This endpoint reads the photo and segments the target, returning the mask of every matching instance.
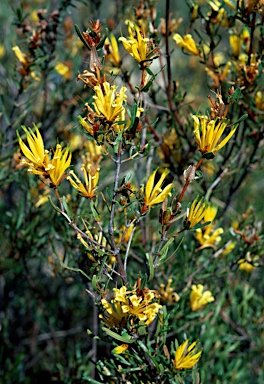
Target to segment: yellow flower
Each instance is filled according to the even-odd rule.
[[[175,34],[173,37],[174,41],[175,39],[176,44],[183,48],[187,51],[195,55],[199,55],[199,50],[197,47],[195,42],[190,34],[188,34],[182,37],[178,34]]]
[[[120,92],[116,92],[117,86],[112,85],[108,82],[104,82],[101,87],[99,84],[94,87],[95,94],[93,97],[94,101],[93,103],[96,113],[100,116],[104,117],[108,123],[111,123],[122,120],[124,116],[125,109],[123,105],[127,98],[126,94],[127,88],[123,87],[121,88]]]
[[[0,44],[0,59],[4,57],[6,51],[4,45],[2,44]]]
[[[124,313],[128,313],[133,316],[137,317],[140,321],[144,321],[147,326],[154,320],[162,306],[155,302],[152,302],[155,297],[154,291],[150,291],[142,296],[137,296],[136,291],[131,291],[132,295],[128,296],[129,302],[125,304],[122,304],[122,309]],[[115,299],[118,300],[118,298]]]
[[[127,350],[128,348],[128,344],[122,344],[122,345],[115,347],[112,351],[112,353],[117,354],[121,354]]]
[[[154,187],[155,176],[157,171],[157,168],[150,176],[147,182],[145,189],[145,194],[144,205],[142,209],[143,214],[149,207],[150,207],[156,204],[158,204],[162,202],[167,198],[170,193],[170,192],[173,187],[173,183],[168,184],[164,189],[162,189],[162,185],[166,177],[169,173],[170,171],[167,169],[164,170],[158,182],[157,182]]]
[[[228,61],[225,65],[224,67],[218,68],[217,72],[215,72],[207,67],[204,69],[211,78],[215,87],[219,87],[219,86],[227,77],[230,71],[230,67],[232,66],[232,62],[230,61]]]
[[[13,47],[12,49],[14,52],[17,58],[23,65],[27,65],[28,63],[28,61],[25,54],[22,52],[18,46]]]
[[[63,180],[66,169],[70,166],[71,162],[71,158],[72,156],[69,147],[62,149],[62,145],[58,144],[57,143],[55,152],[53,156],[53,159],[50,161],[48,173],[51,181],[52,181],[53,186],[55,186],[59,185],[62,181]]]
[[[233,135],[237,129],[238,125],[234,126],[229,133],[222,141],[219,145],[218,143],[228,124],[228,121],[223,119],[219,121],[218,119],[213,120],[209,120],[208,116],[197,116],[193,115],[192,118],[194,121],[194,133],[196,141],[199,147],[200,152],[204,154],[205,153],[210,152],[214,153],[218,151],[226,145]]]
[[[235,57],[238,57],[241,49],[242,43],[242,41],[239,35],[233,34],[229,37],[230,46],[232,51],[232,55]]]
[[[129,21],[127,22],[128,26],[129,38],[121,37],[119,39],[123,44],[124,47],[127,52],[139,63],[145,62],[145,65],[147,65],[145,60],[150,61],[158,56],[158,47],[153,46],[150,39],[143,37],[139,28],[137,25]]]
[[[127,323],[129,314],[123,312],[121,303],[112,299],[111,304],[105,299],[102,299],[101,302],[105,311],[104,315],[100,314],[99,316],[103,321],[109,328],[118,327],[122,327]]]
[[[199,361],[202,351],[197,352],[196,347],[197,341],[194,342],[190,345],[188,345],[189,340],[186,340],[185,342],[180,345],[176,351],[175,355],[174,364],[176,370],[189,369],[193,368],[194,365]]]
[[[236,246],[236,242],[231,242],[230,244],[226,245],[224,249],[221,254],[224,256],[225,256],[232,252],[232,251],[235,247]]]
[[[88,140],[88,141],[84,143],[84,145],[87,150],[87,158],[90,162],[99,164],[102,158],[102,154],[104,147],[100,145],[97,145],[96,141],[92,140]]]
[[[22,163],[29,167],[28,171],[34,174],[46,176],[49,164],[48,151],[44,149],[44,145],[42,137],[36,125],[34,123],[35,133],[29,128],[28,130],[24,125],[23,128],[26,134],[28,146],[23,142],[17,131],[18,139],[21,150],[27,159],[22,159]]]
[[[217,243],[221,240],[221,236],[220,235],[224,232],[223,228],[219,228],[215,230],[214,231],[213,224],[210,224],[202,228],[197,229],[196,232],[196,237],[199,242],[202,246],[200,249],[206,247],[211,246]],[[211,222],[215,219],[217,212],[217,207],[211,204],[206,208],[204,217],[203,221],[206,223],[207,222]]]
[[[256,106],[259,110],[264,111],[264,93],[263,93],[260,91],[259,90],[256,94],[255,99]]]
[[[159,291],[160,295],[160,299],[162,302],[171,303],[178,302],[180,299],[179,295],[175,292],[174,293],[172,286],[171,288],[171,284],[173,280],[172,278],[169,278],[167,284],[165,288],[165,284],[160,284],[160,289]]]
[[[186,229],[190,229],[197,225],[204,217],[207,208],[207,204],[205,200],[199,196],[197,196],[195,200],[193,202],[190,208],[187,209],[187,216],[184,223]]]
[[[54,69],[55,67],[56,72],[62,76],[63,77],[67,79],[71,78],[70,77],[70,70],[69,66],[68,66],[61,62],[59,62],[55,65]]]
[[[133,325],[134,323],[134,318],[138,318],[140,321],[144,321],[144,324],[147,326],[154,320],[162,306],[155,302],[155,295],[154,291],[147,290],[147,292],[139,296],[137,290],[127,291],[125,285],[119,289],[114,288],[115,295],[113,300],[111,300],[111,304],[104,299],[100,300],[106,312],[106,316],[104,318],[101,314],[99,317],[110,327],[115,327],[120,325],[125,322],[130,318]]]
[[[114,35],[111,32],[109,40],[108,37],[105,41],[105,47],[107,52],[106,55],[106,60],[108,59],[115,67],[119,67],[120,65],[121,60],[120,58],[118,46],[117,41]]]
[[[95,166],[94,167],[92,163],[88,163],[86,164],[82,164],[81,171],[83,172],[84,178],[84,183],[77,177],[73,171],[70,171],[70,176],[67,177],[67,179],[71,184],[83,197],[91,199],[96,196],[96,190],[99,177],[99,174],[100,168]]]
[[[207,304],[214,301],[215,300],[211,292],[209,291],[204,291],[204,286],[200,284],[196,285],[192,285],[192,291],[190,295],[190,303],[192,311],[196,311],[202,308]]]
[[[206,228],[204,232],[203,232],[201,228],[196,230],[196,237],[199,242],[202,246],[200,249],[211,246],[220,242],[218,241],[221,241],[221,236],[219,235],[223,234],[224,230],[221,227],[214,230],[211,225],[209,225],[204,228]]]
[[[250,273],[259,265],[257,262],[259,259],[258,255],[252,258],[250,254],[248,253],[246,257],[246,258],[241,259],[238,261],[239,269],[242,271],[246,271],[244,272]]]

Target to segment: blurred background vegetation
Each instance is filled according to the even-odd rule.
[[[89,53],[80,43],[74,29],[74,23],[85,31],[91,19],[100,19],[105,27],[117,34],[124,30],[124,20],[132,17],[139,2],[135,0],[96,0],[12,1],[2,0],[0,7],[0,32],[2,37],[0,47],[0,96],[1,100],[0,149],[0,241],[1,245],[0,268],[0,382],[5,383],[73,383],[98,382],[93,362],[94,341],[87,333],[88,328],[98,333],[98,310],[86,289],[91,290],[91,283],[80,270],[89,275],[90,264],[76,240],[74,231],[52,207],[47,200],[48,193],[38,179],[19,166],[20,155],[16,134],[21,125],[32,126],[32,122],[39,123],[48,148],[57,142],[69,142],[73,152],[73,163],[78,161],[84,149],[83,134],[77,124],[77,116],[82,114],[84,101],[91,100],[92,91],[76,80],[79,73],[88,67]],[[251,163],[239,190],[227,208],[223,202],[230,190],[225,179],[215,191],[214,199],[223,210],[218,223],[226,229],[222,239],[222,246],[231,239],[236,242],[236,251],[211,263],[213,256],[212,248],[197,252],[197,242],[190,233],[174,264],[169,264],[158,276],[155,289],[159,289],[159,284],[173,275],[175,292],[182,292],[180,303],[168,303],[168,308],[173,310],[173,333],[169,341],[187,330],[194,339],[199,339],[203,352],[199,368],[202,383],[260,384],[264,382],[264,314],[263,239],[263,162],[259,161],[263,156],[263,144],[261,144],[256,162]],[[172,78],[178,83],[181,95],[188,91],[182,107],[184,111],[190,106],[195,111],[208,109],[207,95],[212,87],[197,57],[190,57],[177,49],[172,54]],[[188,307],[189,293],[184,287],[183,282],[190,285],[192,272],[196,269],[194,281],[203,282],[213,290],[216,301],[212,306],[205,307],[201,313],[192,312]],[[21,75],[12,47],[18,45],[22,51],[27,49],[29,38],[37,24],[42,31],[33,68],[35,78]],[[184,18],[178,33],[186,32],[190,9],[187,2],[171,0],[171,11],[175,19]],[[248,251],[259,256],[259,266],[251,273],[239,270],[237,263]],[[97,345],[97,357],[110,359],[111,345],[107,346],[99,341]],[[101,180],[102,188],[113,181],[106,158]],[[166,3],[161,1],[157,3],[157,18],[164,17]],[[68,74],[63,77],[55,67],[59,62],[68,65]],[[64,185],[64,196],[70,195],[70,185]],[[224,49],[229,40],[226,35],[219,49]],[[202,183],[193,188],[198,192],[204,189]],[[241,235],[235,234],[232,228],[239,228]],[[208,170],[208,181],[214,182]],[[245,235],[250,238],[249,244],[244,241]],[[206,5],[207,1],[200,1],[199,5]],[[83,203],[77,209],[86,209]],[[72,204],[77,205],[78,197]],[[136,280],[138,271],[133,273]],[[36,11],[42,15],[42,21]]]

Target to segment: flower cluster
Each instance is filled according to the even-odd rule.
[[[162,306],[155,301],[157,298],[157,294],[153,291],[149,290],[145,288],[145,291],[140,293],[136,290],[128,291],[124,285],[119,289],[113,289],[114,293],[114,297],[110,304],[106,299],[102,298],[101,302],[105,311],[104,315],[100,314],[99,317],[111,328],[115,327],[119,327],[125,324],[130,320],[132,325],[133,325],[136,319],[143,321],[146,326],[150,325],[157,315]]]
[[[35,133],[29,128],[23,127],[24,131],[25,131],[28,144],[28,146],[26,145],[18,134],[18,139],[21,150],[27,159],[22,159],[22,164],[28,166],[28,171],[34,174],[41,176],[47,180],[49,179],[51,186],[57,186],[61,183],[65,176],[66,169],[70,166],[71,162],[71,153],[69,147],[62,149],[62,146],[58,143],[52,159],[50,159],[49,154],[50,152],[44,148],[44,145],[42,137],[36,125],[34,125]]]

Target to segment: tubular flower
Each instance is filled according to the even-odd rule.
[[[130,319],[132,324],[134,324],[134,318],[138,318],[139,320],[144,322],[147,326],[154,320],[162,306],[154,301],[155,297],[155,292],[148,290],[146,294],[139,296],[136,290],[127,291],[125,285],[119,289],[112,289],[115,293],[114,299],[110,303],[104,299],[100,300],[107,313],[105,318],[101,314],[99,317],[110,327],[115,327],[121,325],[122,322],[126,322]]]
[[[25,53],[22,52],[18,46],[13,47],[12,49],[16,56],[19,61],[20,62],[24,65],[28,65],[29,63],[25,54]]]
[[[147,325],[147,326],[154,320],[162,306],[157,303],[153,302],[152,302],[155,297],[155,296],[154,292],[150,291],[142,297],[138,297],[136,293],[130,296],[129,297],[129,303],[125,304],[122,305],[122,309],[124,313],[128,313],[133,316],[137,317],[140,321],[144,321],[145,325]]]
[[[120,121],[125,109],[123,105],[127,98],[126,93],[127,89],[124,87],[121,88],[120,92],[116,92],[117,86],[112,85],[108,82],[104,82],[102,86],[98,85],[94,87],[95,94],[93,97],[94,101],[93,104],[96,112],[99,116],[103,116],[109,123],[113,123],[117,121]]]
[[[178,34],[175,34],[173,37],[174,41],[175,39],[176,44],[183,48],[187,51],[195,55],[199,55],[200,52],[198,48],[197,47],[195,42],[190,34],[188,34],[184,36],[183,37]]]
[[[119,67],[120,65],[121,60],[120,58],[117,40],[116,39],[115,37],[111,32],[109,40],[108,37],[105,41],[106,56],[106,60],[108,59],[115,67]]]
[[[209,120],[208,116],[197,116],[193,115],[192,118],[194,121],[194,132],[195,138],[199,148],[199,151],[203,154],[209,152],[213,153],[213,154],[223,148],[231,138],[237,129],[238,125],[234,126],[226,137],[218,145],[218,143],[228,124],[228,121],[224,119],[219,121],[217,119],[213,120]]]
[[[71,162],[71,158],[72,156],[69,147],[62,149],[62,146],[59,144],[57,144],[55,152],[53,158],[50,163],[48,168],[49,177],[53,184],[53,186],[56,186],[60,184],[64,177],[65,172],[68,167],[70,166]]]
[[[122,327],[127,323],[129,314],[123,312],[121,303],[114,300],[111,301],[111,305],[106,299],[102,299],[101,302],[105,311],[104,315],[100,314],[99,316],[103,321],[109,328],[113,328]]]
[[[158,50],[159,51],[158,47],[154,47],[150,39],[143,37],[139,28],[136,24],[128,21],[128,26],[129,38],[127,39],[124,37],[120,37],[118,40],[122,42],[125,49],[138,63],[144,62],[146,66],[146,61],[151,61],[155,58],[159,56]]]
[[[58,62],[55,66],[54,68],[58,74],[65,78],[65,79],[69,79],[71,74],[70,67],[67,65],[61,62]]]
[[[84,178],[84,183],[77,177],[73,171],[70,171],[70,176],[67,177],[67,179],[71,184],[82,196],[86,198],[91,199],[96,196],[96,190],[99,177],[99,174],[100,168],[95,166],[94,167],[92,163],[88,163],[86,164],[82,164],[81,171],[83,172]]]
[[[36,125],[34,125],[36,134],[30,128],[22,127],[25,131],[28,143],[28,146],[23,142],[17,131],[19,144],[22,151],[26,158],[22,160],[22,164],[26,164],[29,168],[28,171],[34,174],[46,176],[49,164],[49,151],[45,150],[43,140],[41,135]]]
[[[258,262],[259,258],[260,257],[256,256],[252,258],[249,252],[246,256],[246,258],[241,259],[238,261],[239,269],[242,271],[244,271],[248,273],[254,272],[252,271],[259,265]]]
[[[192,311],[196,311],[202,308],[207,304],[214,301],[215,300],[211,292],[209,291],[204,291],[204,286],[200,284],[196,285],[192,285],[192,291],[190,295],[190,303]]]
[[[180,345],[176,351],[175,356],[174,362],[173,362],[176,369],[176,370],[189,369],[193,368],[194,365],[199,361],[202,351],[197,352],[196,347],[197,341],[196,341],[189,345],[189,340],[186,340],[185,342]]]
[[[178,302],[180,299],[179,295],[175,292],[174,292],[172,287],[171,286],[173,279],[171,278],[169,278],[167,284],[165,288],[165,284],[160,284],[160,289],[159,291],[160,295],[160,299],[162,302],[171,303]]]
[[[198,241],[199,241],[203,248],[205,247],[212,246],[216,243],[217,243],[221,240],[221,236],[220,235],[224,232],[222,228],[219,228],[215,230],[214,231],[213,224],[210,224],[202,228],[197,229],[196,232],[196,237]],[[204,219],[203,219],[205,223],[210,221],[211,222],[215,219],[217,212],[217,207],[213,205],[209,205],[205,211]]]
[[[232,51],[232,54],[234,57],[238,57],[241,49],[242,44],[242,40],[239,35],[233,34],[229,37],[230,46]]]
[[[264,111],[264,93],[263,93],[260,91],[259,90],[256,94],[255,99],[255,103],[257,108],[260,110]]]
[[[168,184],[164,189],[162,189],[162,185],[166,177],[169,173],[170,171],[167,169],[164,170],[159,180],[154,187],[155,176],[157,171],[157,168],[150,176],[147,182],[145,189],[145,194],[144,205],[142,209],[142,213],[146,212],[147,208],[160,203],[164,201],[168,196],[170,192],[173,187],[173,183]]]
[[[187,209],[187,216],[184,223],[186,229],[190,229],[197,225],[204,217],[207,208],[207,204],[205,200],[199,196],[197,196],[195,200],[193,202],[190,208]]]

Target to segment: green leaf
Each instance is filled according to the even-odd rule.
[[[148,277],[148,281],[152,281],[154,277],[154,268],[153,257],[147,253],[146,254],[146,258],[148,262],[149,271],[148,271],[149,273]]]
[[[203,177],[203,175],[202,171],[198,170],[196,170],[195,174],[195,176],[196,174],[195,179],[199,179]]]
[[[62,198],[62,203],[65,210],[68,216],[71,217],[71,212],[68,205],[66,201],[66,197],[64,195]]]
[[[94,218],[96,222],[99,222],[100,221],[100,217],[94,205],[94,203],[91,199],[90,204],[91,210]]]
[[[168,248],[165,254],[164,252],[164,254],[158,261],[157,266],[159,266],[167,262],[177,251],[181,245],[184,239],[184,236],[183,236],[176,248],[171,255],[167,257]],[[170,242],[169,246],[175,239],[176,238],[174,238],[170,238],[167,244]]]
[[[241,116],[236,122],[231,124],[230,127],[234,125],[236,125],[241,122],[247,119],[248,115],[249,114],[245,114]]]
[[[202,224],[200,223],[191,228],[190,231],[199,229],[204,227],[211,223],[211,221],[207,222]]]
[[[78,26],[78,25],[75,24],[74,27],[75,25],[75,29],[78,36],[83,43],[88,49],[90,51],[91,49],[86,41],[83,36]]]
[[[50,203],[54,209],[58,212],[61,212],[61,209],[55,205],[51,199],[50,195],[48,198]]]
[[[240,88],[237,88],[234,92],[228,99],[228,103],[231,103],[237,101],[241,98],[242,93]]]
[[[215,156],[216,155],[212,152],[207,152],[203,154],[202,157],[203,158],[207,159],[208,160],[213,159]]]
[[[134,343],[136,340],[129,337],[122,336],[116,333],[105,327],[102,327],[102,330],[105,332],[111,337],[124,343]]]

